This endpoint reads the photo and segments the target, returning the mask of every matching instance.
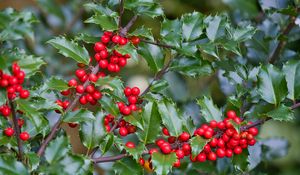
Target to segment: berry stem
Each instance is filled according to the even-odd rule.
[[[120,35],[124,37],[124,35],[125,37],[127,33],[132,26],[134,24],[138,17],[137,15],[134,15],[124,28],[123,27],[120,31]]]
[[[58,131],[59,131],[63,116],[62,118],[61,116],[52,128],[50,133],[47,137],[42,143],[40,148],[39,149],[37,153],[38,156],[42,156],[48,144],[55,136]],[[76,96],[74,100],[72,102],[68,107],[64,113],[65,114],[72,110],[76,105],[79,99],[82,95],[83,94],[76,94]],[[96,74],[99,70],[99,66],[98,65],[94,67],[92,71],[92,74]],[[88,80],[83,84],[84,88],[86,88],[87,87],[90,81]]]
[[[22,142],[20,138],[20,129],[18,125],[17,114],[16,116],[15,107],[13,101],[9,100],[9,102],[11,109],[12,113],[13,127],[16,132],[16,137],[18,148],[18,159],[21,161],[23,161],[23,149]]]

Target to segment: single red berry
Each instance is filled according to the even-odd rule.
[[[78,85],[76,88],[76,92],[80,94],[84,93],[85,90],[83,85]]]
[[[180,159],[184,158],[185,155],[183,150],[179,149],[177,150],[176,151],[176,155],[178,159]]]
[[[179,136],[179,140],[182,142],[188,141],[190,138],[190,134],[186,132],[184,132]]]
[[[136,127],[133,125],[129,125],[131,126],[127,126],[128,133],[130,134],[131,133],[135,133],[136,131]]]
[[[115,64],[113,64],[109,63],[107,67],[107,70],[110,72],[115,72]]]
[[[110,37],[113,35],[113,32],[110,31],[106,31],[102,34],[107,36]]]
[[[88,80],[88,75],[84,75],[81,79],[80,77],[80,80],[82,83]]]
[[[4,79],[0,80],[0,86],[2,87],[6,87],[10,84],[9,83],[7,79]]]
[[[95,52],[99,52],[105,49],[106,49],[106,47],[103,43],[99,42],[96,42],[94,46],[94,50]],[[106,39],[107,39],[107,37],[103,37]],[[109,43],[109,40],[108,41]]]
[[[210,126],[211,128],[215,128],[219,125],[218,124],[215,120],[211,120],[213,121],[210,121]]]
[[[7,128],[4,130],[4,134],[9,137],[13,136],[14,132],[14,129],[12,128]]]
[[[92,93],[95,91],[95,87],[92,85],[88,85],[85,90],[86,92],[91,94]]]
[[[128,135],[128,132],[126,127],[120,127],[119,132],[120,135],[123,136],[123,137]]]
[[[168,137],[168,142],[172,144],[173,143],[175,143],[176,139],[177,138],[173,136],[169,136],[171,137]]]
[[[120,41],[121,37],[118,35],[114,35],[112,38],[112,42],[116,43],[117,45]]]
[[[162,131],[165,136],[170,136],[170,134],[167,128],[165,126],[164,128],[163,126]]]
[[[203,151],[207,153],[211,152],[211,148],[209,144],[207,144],[203,147]]]
[[[184,143],[182,146],[182,150],[185,152],[190,153],[191,151],[191,147],[188,143]]]
[[[125,87],[124,92],[125,96],[128,97],[131,95],[131,88],[129,87]]]
[[[171,153],[172,149],[170,144],[167,142],[164,143],[160,146],[161,150],[164,154],[168,154]]]
[[[209,139],[213,137],[213,132],[209,131],[205,131],[204,133],[204,137],[207,139]]]
[[[19,127],[22,127],[24,125],[25,121],[24,120],[19,118],[17,121]]]
[[[248,132],[254,136],[258,135],[258,129],[255,127],[253,127],[249,129]]]
[[[118,64],[115,64],[115,67],[114,72],[119,72],[120,70],[120,68]]]
[[[127,40],[126,38],[121,37],[119,41],[119,44],[122,45],[126,45],[128,41]]]
[[[106,44],[107,43],[110,41],[110,36],[106,35],[104,35],[101,37],[101,41]]]
[[[217,159],[217,155],[213,152],[209,152],[211,153],[208,153],[208,160],[215,161]]]
[[[140,38],[136,36],[132,36],[134,37],[131,37],[131,40],[132,44],[137,45],[140,43]]]
[[[20,139],[24,141],[27,141],[30,137],[30,135],[26,132],[21,132],[20,135]]]
[[[99,63],[99,67],[103,69],[106,69],[108,66],[108,61],[106,60],[100,60]]]
[[[15,88],[14,87],[16,86],[10,86],[6,88],[7,93],[11,93],[9,94],[15,93]]]
[[[238,146],[236,146],[233,151],[235,155],[236,154],[241,154],[242,152],[242,148]]]
[[[20,98],[25,99],[29,97],[30,96],[30,92],[27,90],[24,90],[20,91],[20,92],[19,96],[20,94]]]
[[[254,138],[252,134],[248,133],[247,136],[247,140],[251,140],[254,139]]]
[[[120,112],[124,115],[126,116],[131,114],[131,111],[129,107],[126,106],[120,109],[122,110]]]
[[[126,105],[122,102],[118,102],[116,103],[119,109],[119,110],[125,106]]]
[[[175,163],[174,162],[173,167],[180,167],[181,164],[179,159],[177,159]]]
[[[201,153],[197,155],[197,161],[200,162],[205,162],[206,160],[206,154],[205,153]]]
[[[230,149],[226,149],[225,153],[227,158],[228,156],[229,158],[232,157],[233,153],[234,152]]]
[[[138,100],[136,96],[129,96],[128,98],[128,102],[131,104],[136,104]]]
[[[218,144],[218,139],[217,138],[213,138],[209,143],[210,146],[212,147],[216,147]]]
[[[88,100],[87,102],[86,96],[81,96],[79,100],[80,104],[83,105],[87,104]]]
[[[217,146],[221,148],[225,147],[225,143],[223,139],[219,139],[217,145]]]
[[[26,75],[24,71],[20,71],[20,73],[19,71],[17,75],[16,73],[16,77],[19,79],[24,79]]]
[[[233,119],[236,117],[237,117],[236,112],[232,110],[229,110],[229,112],[228,110],[226,114],[228,118]]]
[[[98,100],[102,98],[102,93],[96,90],[92,95],[95,100]]]
[[[144,166],[145,162],[146,161],[142,158],[139,159],[139,164],[142,166]]]
[[[127,60],[125,58],[121,57],[120,57],[118,61],[118,65],[121,67],[122,67],[126,66],[127,62]]]
[[[218,148],[216,151],[217,156],[220,158],[221,158],[225,157],[226,153],[224,149],[222,148]]]
[[[155,141],[156,145],[160,147],[164,142],[165,144],[165,140],[161,139],[158,139]]]
[[[64,96],[68,96],[70,94],[70,90],[69,89],[67,90],[61,91],[61,94]]]
[[[110,63],[117,64],[119,60],[119,58],[118,57],[113,55],[113,56],[110,57]]]
[[[70,79],[72,80],[69,80],[68,84],[70,87],[74,87],[77,86],[77,81],[74,79]]]
[[[158,152],[158,149],[156,148],[151,148],[149,151],[149,153],[150,155],[156,152]]]
[[[255,139],[250,139],[252,140],[248,140],[248,145],[252,146],[255,145],[256,141]]]
[[[18,81],[17,77],[11,76],[9,79],[9,84],[12,85],[18,84]]]
[[[131,95],[136,96],[138,96],[140,93],[140,89],[137,87],[133,87],[131,90]]]
[[[128,141],[125,145],[126,147],[131,148],[135,148],[135,144],[132,142]]]
[[[89,76],[89,80],[92,82],[97,82],[98,78],[99,77],[95,74],[90,74]]]

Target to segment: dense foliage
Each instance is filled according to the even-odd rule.
[[[153,0],[105,0],[100,3],[93,2],[76,5],[83,6],[79,15],[85,10],[93,15],[83,21],[97,28],[97,34],[91,33],[87,30],[72,37],[68,34],[77,20],[78,15],[61,31],[52,29],[51,24],[44,29],[37,25],[39,21],[33,13],[8,8],[0,12],[0,170],[1,174],[92,174],[98,165],[108,162],[114,163],[106,173],[127,175],[152,173],[161,174],[197,174],[201,173],[218,174],[255,174],[262,173],[258,167],[260,163],[285,155],[288,148],[287,140],[281,138],[259,139],[259,127],[269,120],[284,122],[294,122],[296,117],[295,112],[300,105],[300,60],[295,45],[299,40],[299,8],[295,2],[260,1],[261,15],[255,19],[246,11],[232,17],[228,14],[206,15],[195,11],[174,19],[167,18],[159,1]],[[224,106],[217,106],[210,95],[192,98],[193,104],[197,104],[200,111],[199,116],[186,112],[184,101],[178,100],[180,93],[170,95],[168,89],[177,84],[170,85],[165,75],[172,74],[195,78],[214,76],[219,79],[221,88],[226,96]],[[153,74],[146,89],[136,86],[126,86],[126,77],[119,76],[121,72],[130,71],[129,64],[144,62]],[[57,71],[46,68],[55,63],[55,69],[68,69],[64,62],[56,63],[52,62],[50,57],[55,57],[60,54],[65,58],[72,59],[72,74],[67,77],[58,76]],[[61,23],[65,23],[63,11],[53,1],[39,0],[43,13],[51,13],[54,18],[62,19]],[[83,154],[75,151],[67,130],[79,132],[76,136],[86,149]],[[159,20],[162,25],[151,28],[146,25],[136,25],[136,21],[142,18]],[[29,54],[40,52],[56,53],[44,57]],[[35,41],[43,42],[45,46],[41,48],[33,47]],[[41,35],[50,28],[54,36]],[[227,2],[231,8],[240,3]],[[152,30],[159,30],[158,34],[153,35]],[[123,20],[125,15],[129,17],[129,21]],[[181,91],[185,89],[178,87]]]

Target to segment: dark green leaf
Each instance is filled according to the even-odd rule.
[[[280,105],[279,107],[265,114],[275,120],[282,121],[290,121],[294,119],[295,117],[294,118],[294,113],[291,109],[291,108],[284,105]]]
[[[207,26],[206,30],[206,34],[209,39],[209,40],[214,41],[217,39],[222,31],[221,27],[222,17],[218,16],[208,16],[207,18],[206,16],[205,22]]]
[[[116,161],[113,166],[113,169],[116,175],[142,175],[143,173],[142,167],[134,160],[131,158],[123,158],[123,159]]]
[[[50,142],[45,151],[45,157],[48,163],[52,164],[58,161],[64,157],[65,155],[69,150],[69,145],[67,137],[62,136],[58,137]]]
[[[137,50],[135,46],[130,43],[127,44],[123,46],[120,46],[116,47],[116,50],[123,55],[128,54],[130,55],[132,59],[136,62],[138,62],[138,55],[136,50]]]
[[[298,99],[300,96],[300,81],[298,81],[300,78],[300,64],[299,60],[290,60],[283,66],[283,70],[285,75],[286,82],[287,80],[288,95],[287,97],[292,100]]]
[[[263,100],[267,101],[269,103],[277,105],[283,100],[284,100],[288,92],[287,91],[287,85],[284,75],[279,69],[272,65],[267,65],[269,66],[262,67],[259,73],[259,82],[258,89],[259,93]]]
[[[90,3],[86,3],[88,4],[84,4],[84,7],[89,10],[93,10],[95,12],[100,14],[105,15],[111,16],[113,12],[113,11],[106,7],[104,7],[100,4]]]
[[[196,136],[190,139],[191,142],[190,142],[192,150],[192,156],[195,157],[202,151],[204,147],[204,146],[210,141],[199,136]]]
[[[183,24],[182,26],[183,38],[187,41],[195,40],[195,39],[199,38],[203,31],[202,31],[204,27],[203,22],[203,15],[198,12],[194,12],[192,13],[191,13],[183,15],[181,19]]]
[[[113,31],[118,29],[117,20],[116,16],[118,15],[115,12],[110,15],[111,16],[106,15],[96,14],[85,21],[85,23],[93,23],[101,26],[102,29],[105,30]]]
[[[0,89],[0,106],[1,106],[6,103],[7,100],[6,97],[7,99],[6,94],[5,90]]]
[[[103,155],[110,149],[114,142],[114,136],[111,134],[107,134],[103,140],[100,145],[100,148],[102,152],[102,156]]]
[[[30,152],[25,155],[28,161],[28,168],[32,171],[37,169],[39,165],[40,161],[40,157],[35,153],[34,152]]]
[[[173,164],[176,162],[177,158],[175,153],[174,152],[166,155],[164,154],[158,153],[160,152],[156,152],[152,154],[152,162],[154,169],[155,173],[159,175],[167,175],[172,169]]]
[[[162,100],[157,103],[160,115],[163,123],[167,128],[172,136],[178,136],[182,133],[182,129],[183,123],[182,119],[176,108],[175,104],[167,100]]]
[[[24,165],[20,162],[18,161],[13,157],[0,156],[0,172],[6,175],[29,175],[28,171]]]
[[[95,119],[95,118],[92,112],[89,111],[85,109],[79,109],[81,110],[77,110],[75,111],[69,112],[64,116],[63,121],[66,122],[74,123],[74,122],[76,123],[88,121],[94,121]]]
[[[120,98],[121,99],[125,100],[124,94],[123,91],[124,87],[123,82],[120,78],[116,77],[112,77],[106,76],[107,77],[99,78],[98,81],[94,84],[97,86],[102,86],[104,88],[108,88],[112,90],[114,95]]]
[[[26,73],[26,77],[28,78],[33,75],[39,70],[41,66],[47,64],[39,57],[35,57],[31,55],[32,56],[28,56],[18,61],[18,63],[22,70]]]
[[[202,115],[205,119],[208,122],[212,120],[221,121],[222,119],[222,113],[214,104],[211,98],[212,97],[208,97],[204,96],[203,99],[201,99],[197,100],[198,105],[201,107],[201,113]]]
[[[99,42],[100,36],[93,36],[85,33],[81,33],[75,36],[75,41],[82,41],[86,43],[93,44],[97,42]]]
[[[106,95],[104,95],[99,102],[106,111],[111,114],[115,116],[117,116],[119,113],[119,109],[118,109],[116,104],[112,101],[111,97],[110,97]]]
[[[73,41],[69,41],[64,37],[57,37],[55,38],[50,40],[46,43],[52,44],[51,45],[60,51],[58,52],[67,57],[74,59],[74,60],[79,63],[83,63],[86,65],[88,65],[90,56],[89,55],[89,54],[85,47],[81,47],[76,43]]]
[[[136,36],[146,38],[152,40],[153,40],[153,36],[150,28],[146,28],[143,26],[141,27],[140,27],[135,30],[131,33],[129,34],[132,36]]]
[[[167,88],[168,86],[168,82],[165,80],[157,80],[159,81],[154,81],[150,88],[150,91],[153,92],[160,92]]]
[[[184,128],[183,129],[191,135],[193,135],[193,133],[196,127],[193,120],[191,116],[188,117],[187,116],[184,120],[186,121],[185,122],[183,125]]]
[[[95,120],[87,121],[81,125],[80,130],[80,137],[82,141],[83,144],[90,150],[95,147],[99,145],[105,132],[104,129],[103,123],[103,119],[105,115],[103,112],[98,112],[95,117],[97,118]]]
[[[169,20],[165,18],[161,24],[161,28],[160,35],[162,36],[162,40],[164,44],[165,43],[169,45],[174,46],[179,48],[182,40],[182,25],[181,21],[177,19],[173,20]]]
[[[156,0],[127,0],[126,2],[125,0],[124,7],[127,9],[131,10],[140,15],[144,15],[152,17],[152,18],[163,15],[163,11],[160,5],[161,4],[158,4]]]
[[[56,90],[61,91],[69,89],[68,83],[65,81],[59,78],[55,77],[51,77],[51,79],[46,83],[47,89]]]
[[[138,161],[145,149],[145,145],[144,144],[140,144],[138,145],[134,148],[129,148],[125,146],[124,147],[125,150],[132,156],[133,156],[133,158],[137,161]]]
[[[235,154],[232,159],[232,163],[235,167],[241,171],[245,171],[247,169],[248,165],[248,158],[249,152],[248,154],[248,149],[244,149],[242,153],[238,155]]]
[[[159,71],[164,65],[164,55],[160,47],[156,46],[157,45],[153,45],[142,43],[139,44],[138,52],[147,62],[151,70],[155,72]]]
[[[64,21],[65,19],[63,12],[59,4],[55,1],[41,0],[36,1],[38,2],[40,8],[42,8],[44,12],[50,14],[54,15]]]

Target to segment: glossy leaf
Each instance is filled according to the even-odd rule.
[[[174,152],[169,154],[164,154],[157,152],[156,152],[152,154],[152,162],[154,169],[155,173],[159,175],[166,175],[170,172],[171,172],[173,164],[176,162],[177,158],[175,153]]]
[[[92,112],[89,111],[85,109],[79,109],[81,110],[77,110],[75,111],[69,112],[64,116],[63,120],[64,122],[77,123],[87,121],[94,121],[95,119],[95,118]]]
[[[196,136],[190,139],[191,140],[190,145],[191,143],[192,152],[192,156],[195,157],[202,151],[204,147],[204,146],[210,141],[199,136]]]
[[[111,90],[112,90],[113,94],[118,97],[122,99],[126,98],[124,96],[123,90],[124,88],[123,82],[120,78],[116,77],[112,77],[106,76],[107,77],[99,78],[98,81],[94,84],[97,86],[101,86],[103,88],[107,88]]]
[[[204,96],[203,98],[198,100],[197,102],[200,107],[201,107],[200,111],[202,115],[205,119],[208,122],[212,120],[221,121],[222,119],[222,112],[214,104],[211,98],[212,97],[208,97]]]
[[[69,145],[67,137],[62,136],[58,137],[50,142],[45,151],[45,157],[48,163],[52,164],[58,161],[64,157],[65,155],[69,150],[68,145]]]
[[[85,47],[82,47],[73,41],[70,41],[68,40],[64,37],[57,37],[55,38],[50,40],[46,43],[52,44],[51,45],[60,51],[58,52],[67,57],[74,59],[74,60],[79,63],[83,63],[86,65],[88,65],[89,61],[89,54]]]
[[[31,55],[32,56],[28,56],[18,61],[18,64],[21,68],[26,74],[27,79],[28,78],[33,75],[37,72],[39,71],[40,67],[46,64],[40,57],[35,57]]]
[[[186,14],[182,16],[182,20],[181,18],[183,24],[182,26],[183,38],[187,41],[195,40],[195,39],[199,38],[203,31],[202,31],[204,27],[203,22],[203,15],[198,12],[194,12],[192,13]]]
[[[16,160],[16,159],[12,157],[0,156],[0,172],[4,174],[11,175],[29,175],[28,171],[24,165],[20,162]]]
[[[292,100],[294,100],[300,97],[300,82],[298,81],[300,78],[300,62],[297,60],[290,60],[283,66],[283,70],[285,75],[286,82],[287,80],[288,95],[287,97]]]
[[[69,89],[68,83],[64,80],[56,77],[51,77],[51,79],[46,83],[47,89],[56,90],[61,91]]]
[[[138,62],[138,58],[137,54],[136,47],[129,42],[130,43],[125,44],[127,45],[121,46],[116,47],[116,50],[123,55],[128,54],[130,55],[132,59],[136,62]]]
[[[266,115],[270,117],[275,120],[282,121],[290,121],[294,119],[295,117],[294,118],[294,113],[291,109],[291,108],[284,105],[280,105],[279,107],[267,113]]]
[[[117,116],[119,113],[119,108],[118,110],[117,106],[112,100],[110,96],[104,95],[99,101],[99,102],[107,112],[115,116]]]
[[[109,152],[109,150],[114,143],[114,136],[111,134],[107,134],[104,138],[101,144],[100,143],[100,148],[102,152],[103,156],[108,150]]]
[[[112,13],[110,16],[106,15],[96,14],[85,21],[85,23],[93,23],[101,26],[102,29],[105,30],[113,31],[118,29],[118,27],[116,17],[116,13]]]
[[[123,158],[123,159],[116,161],[113,166],[113,169],[116,175],[142,175],[143,173],[142,167],[134,160],[131,158]]]
[[[130,154],[128,155],[131,155],[137,162],[139,159],[142,155],[145,149],[145,145],[144,144],[140,144],[138,145],[134,148],[129,148],[125,146],[124,145],[124,149]]]
[[[164,65],[164,55],[160,47],[153,45],[142,43],[140,45],[139,43],[138,53],[145,59],[148,64],[148,65],[152,71],[156,72],[160,70]]]

